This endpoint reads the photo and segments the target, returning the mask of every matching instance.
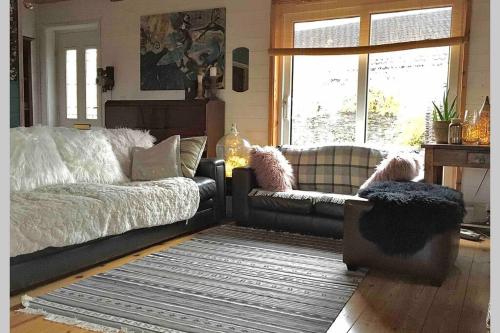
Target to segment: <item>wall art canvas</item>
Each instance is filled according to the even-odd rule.
[[[212,9],[150,15],[141,17],[140,46],[140,64],[141,90],[182,90],[196,81],[198,74],[208,75],[210,66],[217,66],[217,88],[224,88],[225,64],[226,11],[224,7]]]

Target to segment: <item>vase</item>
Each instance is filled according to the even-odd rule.
[[[448,134],[450,121],[433,121],[433,129],[436,142],[440,144],[444,144],[448,143]]]

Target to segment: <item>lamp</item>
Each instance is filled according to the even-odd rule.
[[[102,92],[105,92],[109,90],[112,90],[114,86],[114,67],[112,66],[107,66],[105,69],[101,68],[97,68],[97,74],[96,83],[102,87]]]
[[[234,168],[238,167],[242,167],[248,165],[249,157],[250,143],[245,139],[240,136],[236,128],[236,124],[232,124],[230,133],[222,137],[218,142],[216,146],[216,152],[217,158],[224,159],[226,172],[226,177],[232,177],[232,172]]]

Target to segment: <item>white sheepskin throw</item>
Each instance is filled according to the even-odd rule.
[[[76,182],[97,183],[102,183],[109,184],[129,181],[122,170],[119,162],[112,149],[112,147],[102,132],[96,131],[82,131],[77,129],[58,127],[50,128],[58,150],[64,162],[74,177]]]
[[[38,126],[29,128],[14,128],[10,129],[10,183],[11,191],[23,191],[30,190],[44,185],[74,183],[74,178],[64,163],[57,149],[56,145],[47,128]]]
[[[127,177],[131,177],[132,152],[132,148],[137,147],[148,149],[151,148],[156,140],[148,131],[138,130],[127,128],[110,129],[98,128],[91,131],[99,131],[105,136],[112,147],[112,149],[121,166],[122,170]]]
[[[199,191],[195,181],[182,177],[175,177],[162,180],[145,182],[134,182],[117,185],[80,183],[63,185],[54,185],[41,187],[29,192],[11,192],[10,256],[15,256],[34,252],[51,246],[58,247],[82,243],[103,237],[123,233],[130,230],[168,224],[191,218],[195,214],[199,204]]]

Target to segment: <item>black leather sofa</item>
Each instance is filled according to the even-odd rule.
[[[349,198],[354,198],[354,196],[339,195],[339,199],[334,202],[315,202],[308,198],[296,198],[292,199],[286,198],[259,196],[248,195],[253,189],[258,187],[254,172],[250,167],[233,168],[232,183],[233,216],[238,225],[306,234],[316,235],[325,237],[342,238],[343,234],[344,208],[344,201]]]
[[[173,238],[183,234],[190,233],[218,224],[225,216],[225,166],[223,160],[209,159],[202,159],[197,170],[194,180],[197,184],[200,192],[200,203],[197,212],[191,219],[162,226],[133,230],[122,234],[107,237],[80,244],[57,248],[48,248],[33,253],[12,257],[10,261],[10,293],[14,294],[77,272],[89,267],[120,257],[127,254]]]

